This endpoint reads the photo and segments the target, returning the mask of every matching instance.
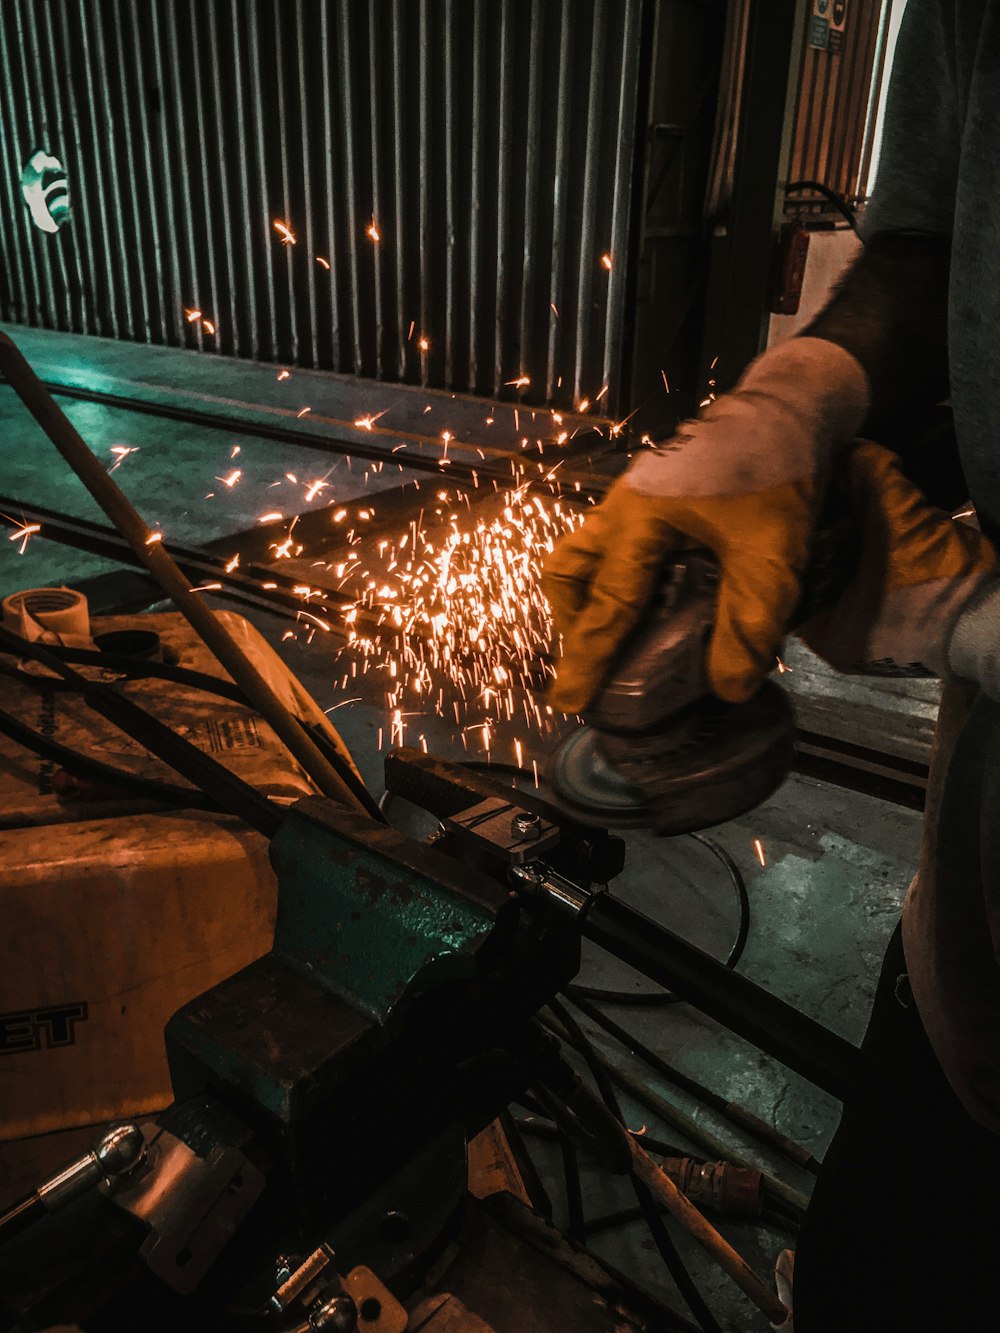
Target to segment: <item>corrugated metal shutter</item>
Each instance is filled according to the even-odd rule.
[[[2,317],[12,321],[496,395],[525,375],[524,399],[569,404],[610,384],[607,404],[618,400],[642,15],[644,0],[11,0],[0,7],[0,102]],[[66,166],[72,211],[67,224],[50,235],[36,228],[21,196],[20,171],[38,148]],[[283,244],[275,220],[290,227],[296,244]]]

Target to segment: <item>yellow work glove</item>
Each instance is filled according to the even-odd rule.
[[[832,342],[809,337],[789,340],[764,354],[749,369],[733,391],[719,398],[666,442],[641,452],[581,527],[560,540],[543,568],[543,584],[563,650],[548,697],[552,706],[569,713],[585,711],[612,670],[616,654],[649,605],[667,554],[684,548],[709,547],[720,561],[720,581],[716,619],[707,662],[709,682],[717,695],[733,703],[750,697],[770,670],[796,604],[834,447],[854,437],[869,408],[868,376],[853,356]]]
[[[989,688],[992,678],[983,678],[984,667],[972,661],[972,648],[979,637],[991,649],[1000,639],[995,593],[999,562],[995,548],[978,530],[930,504],[920,490],[904,476],[899,458],[875,442],[858,441],[847,461],[853,510],[863,535],[859,567],[849,586],[832,608],[814,617],[796,631],[801,640],[841,671],[883,675],[926,673],[939,676],[964,675]],[[969,615],[974,607],[987,633],[976,633]]]

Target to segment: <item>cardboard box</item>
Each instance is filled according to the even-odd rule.
[[[156,1111],[172,1100],[162,1038],[165,1022],[182,1004],[268,951],[273,940],[276,888],[265,839],[232,817],[106,796],[97,802],[61,800],[52,785],[54,767],[0,736],[0,898],[4,927],[0,935],[0,1141]],[[120,688],[259,789],[293,798],[315,790],[267,725],[248,708],[213,694],[161,681],[133,681]],[[4,708],[65,744],[135,773],[183,781],[69,693],[6,680]],[[95,619],[92,630],[153,628],[180,664],[221,677],[218,665],[179,615]],[[242,617],[226,615],[257,663],[300,714],[313,721],[319,711],[260,636]]]

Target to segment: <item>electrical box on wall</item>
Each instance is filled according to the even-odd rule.
[[[0,896],[6,926],[0,938],[0,1139],[12,1139],[156,1111],[172,1098],[162,1039],[165,1022],[180,1006],[265,953],[272,944],[277,889],[265,839],[233,817],[129,796],[128,789],[60,781],[59,768],[0,736]],[[289,800],[315,791],[266,723],[246,706],[205,690],[140,675],[118,687],[258,789]],[[179,778],[51,679],[34,682],[5,680],[5,709],[59,743],[141,776],[181,784]],[[165,660],[224,679],[217,663],[179,614],[94,619],[95,639],[111,631],[138,630],[156,634]],[[226,624],[292,710],[312,724],[323,716],[252,625],[241,617],[225,613]]]

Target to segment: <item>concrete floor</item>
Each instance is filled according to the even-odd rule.
[[[909,811],[794,776],[758,811],[709,832],[734,858],[749,886],[753,922],[740,970],[852,1041],[862,1035],[881,955],[916,862],[919,816]],[[294,446],[241,437],[239,456],[230,458],[233,441],[222,432],[94,405],[63,401],[66,412],[103,458],[114,442],[140,446],[115,474],[148,517],[180,540],[202,541],[251,527],[262,510],[302,508],[302,481],[320,476],[320,455]],[[616,1008],[612,1015],[649,1046],[726,1098],[738,1101],[821,1156],[836,1124],[838,1108],[827,1096],[687,1007]],[[638,907],[719,956],[726,954],[738,922],[731,883],[709,851],[688,838],[661,840],[630,832],[628,865],[615,890]],[[3,492],[78,514],[96,516],[88,501],[7,389],[0,389],[0,472]],[[300,631],[288,640],[288,621],[256,613],[253,620],[326,710],[342,704],[337,642]],[[85,578],[111,566],[35,537],[20,557],[15,543],[0,542],[0,592]],[[335,719],[373,790],[382,791],[381,767],[389,736],[382,690],[367,681],[349,691],[358,701],[337,708]],[[598,1048],[705,1124],[804,1191],[811,1177],[754,1146],[686,1095],[668,1086],[585,1022]],[[596,1236],[593,1249],[678,1308],[680,1303],[641,1224]],[[681,1236],[679,1245],[725,1330],[749,1332],[767,1327],[731,1283]],[[867,694],[861,703],[890,718],[908,717],[921,745],[935,701],[925,686],[891,696]],[[761,1271],[768,1272],[791,1237],[770,1227],[723,1224],[722,1229]],[[330,487],[316,502],[347,501],[399,480],[398,474],[368,477],[331,458]],[[454,725],[430,715],[408,718],[407,740],[423,735],[432,753],[470,758]],[[631,1203],[627,1189],[584,1166],[585,1204],[591,1217]],[[524,725],[498,724],[492,754],[510,762],[516,738],[540,764],[562,725],[543,741],[526,735]],[[611,959],[588,948],[582,979],[589,984],[619,988],[642,984]],[[560,1221],[566,1220],[558,1153],[547,1143],[531,1141]],[[812,693],[837,700],[837,685],[813,661],[795,659]],[[631,1122],[673,1142],[681,1137],[625,1097]],[[215,479],[242,465],[246,483],[228,489]],[[229,367],[214,359],[205,370],[223,385]],[[767,864],[761,867],[753,844],[759,837]],[[331,558],[327,550],[310,550],[311,558]]]

